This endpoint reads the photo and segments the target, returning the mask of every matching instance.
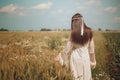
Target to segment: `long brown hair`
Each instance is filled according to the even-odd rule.
[[[88,27],[84,22],[83,26],[84,24],[84,31],[82,36],[81,33],[81,29],[82,19],[80,18],[84,17],[80,14],[78,13],[74,15],[73,16],[71,22],[71,38],[70,38],[72,42],[79,44],[84,45],[90,40],[92,39],[93,35],[91,28]]]

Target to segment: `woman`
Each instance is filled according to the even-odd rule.
[[[69,51],[72,50],[71,52],[70,59],[70,69],[74,77],[74,80],[92,80],[91,72],[91,68],[95,68],[96,64],[96,61],[94,51],[94,43],[92,30],[88,27],[87,26],[84,22],[83,17],[81,14],[78,13],[76,14],[72,17],[71,26],[71,32],[70,37],[65,48],[59,54],[55,59],[55,61],[59,61],[62,65],[64,64],[68,64],[67,58],[69,57],[63,55],[68,55]]]

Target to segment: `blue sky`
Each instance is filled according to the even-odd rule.
[[[0,28],[3,28],[11,30],[39,30],[42,28],[46,28],[55,29],[59,28],[60,29],[67,28],[65,29],[70,29],[71,21],[71,17],[76,13],[80,13],[84,16],[84,20],[86,24],[94,30],[99,28],[106,29],[120,30],[120,4],[119,6],[120,0],[0,0]]]

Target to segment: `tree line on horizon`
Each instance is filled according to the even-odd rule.
[[[1,28],[0,31],[8,31],[8,29]]]
[[[41,28],[40,31],[70,31],[70,29],[53,29],[45,28]],[[98,28],[98,31],[112,31],[109,29],[102,30],[102,28]],[[0,31],[10,31],[8,29],[2,28],[1,27]],[[30,31],[36,31],[34,30],[27,30]]]

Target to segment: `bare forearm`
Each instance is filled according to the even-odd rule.
[[[91,62],[95,62],[96,61],[95,56],[94,52],[93,54],[92,52],[90,55],[90,60]]]

